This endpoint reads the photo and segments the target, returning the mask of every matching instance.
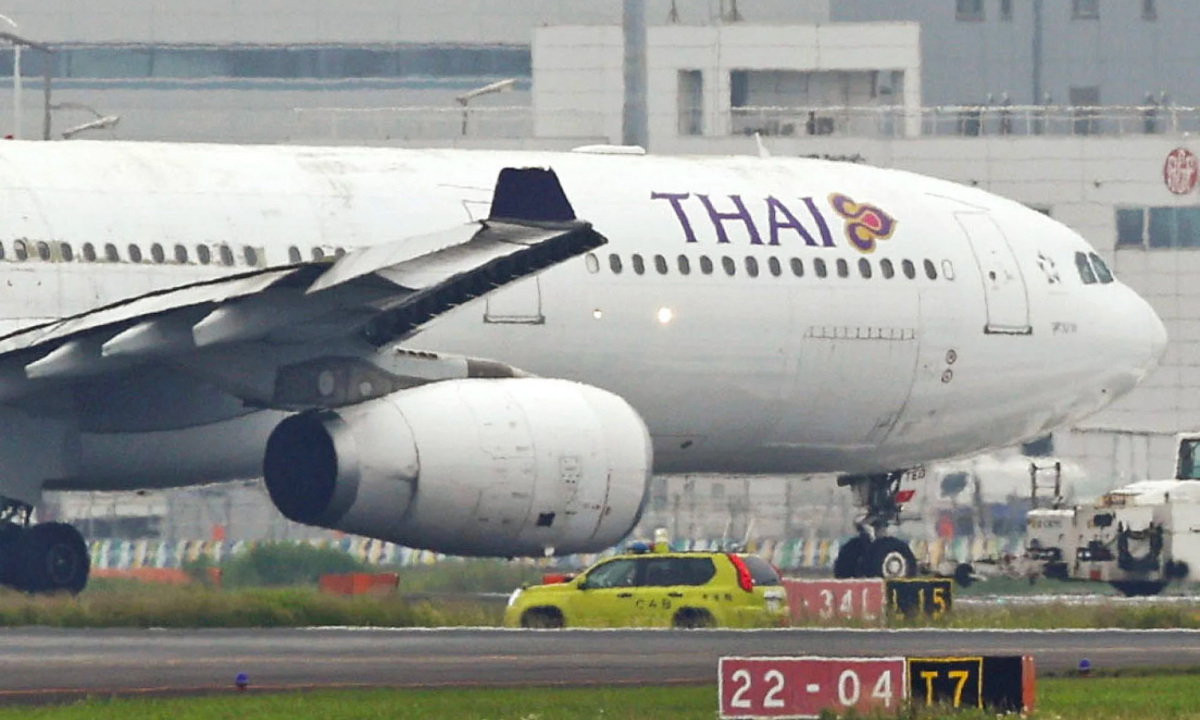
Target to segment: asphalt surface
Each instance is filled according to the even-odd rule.
[[[98,630],[27,628],[0,631],[0,703],[56,701],[86,695],[195,694],[233,690],[236,674],[247,673],[252,690],[387,686],[396,687],[700,683],[715,682],[717,659],[724,655],[776,655],[877,656],[986,654],[1034,654],[1040,671],[1071,670],[1086,656],[1097,669],[1143,666],[1200,666],[1200,631],[1066,631],[824,630],[796,629],[757,631],[537,631],[474,629],[421,630],[307,629],[267,630]]]

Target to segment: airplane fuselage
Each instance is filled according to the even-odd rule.
[[[1128,390],[1154,365],[1163,341],[1140,297],[1118,282],[1087,282],[1078,262],[1094,252],[1079,236],[1038,213],[976,190],[896,171],[799,159],[626,157],[607,155],[88,143],[75,146],[13,143],[0,146],[1,327],[12,330],[192,280],[314,258],[484,218],[501,167],[553,167],[578,215],[610,241],[598,250],[491,293],[433,321],[404,347],[500,360],[532,373],[595,384],[628,400],[644,418],[653,437],[656,471],[810,472],[879,472],[1009,444],[1090,414]],[[282,415],[211,397],[179,398],[166,377],[159,396],[123,402],[117,385],[108,396],[79,399],[78,455],[52,487],[167,485],[259,475],[263,441]],[[138,445],[179,446],[184,462],[118,461]]]

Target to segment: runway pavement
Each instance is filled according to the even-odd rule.
[[[187,694],[232,689],[235,675],[247,672],[253,689],[364,686],[473,686],[477,685],[702,683],[715,681],[717,659],[723,655],[796,655],[867,656],[941,654],[1035,654],[1040,670],[1070,670],[1085,656],[1098,668],[1145,666],[1200,666],[1200,631],[913,631],[795,629],[760,631],[535,631],[476,629],[418,630],[310,629],[262,630],[95,630],[27,628],[0,631],[0,702],[27,702],[66,699],[83,694]]]

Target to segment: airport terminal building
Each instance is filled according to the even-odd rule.
[[[1079,427],[1055,434],[1055,452],[1111,484],[1172,473],[1174,432],[1200,428],[1200,285],[1200,188],[1197,184],[1200,121],[1199,16],[1188,0],[628,0],[624,3],[583,0],[448,0],[434,4],[407,0],[343,2],[244,0],[185,5],[162,0],[118,0],[97,8],[81,0],[15,0],[4,9],[13,33],[44,46],[22,50],[20,107],[9,92],[0,92],[0,130],[26,138],[55,137],[102,120],[74,137],[148,140],[569,149],[580,145],[640,141],[653,153],[756,154],[761,142],[773,155],[826,157],[919,172],[983,188],[1048,213],[1087,237],[1127,283],[1153,303],[1172,337],[1163,366],[1144,386]],[[687,505],[686,479],[663,481],[661,510]],[[792,532],[804,510],[771,519],[777,533]],[[0,50],[0,84],[12,79],[14,54]],[[703,480],[700,494],[712,500],[718,480]]]

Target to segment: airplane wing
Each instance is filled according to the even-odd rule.
[[[8,402],[67,383],[131,370],[142,364],[164,364],[190,372],[252,405],[284,409],[348,404],[440,377],[517,373],[498,364],[395,351],[394,345],[417,332],[422,325],[463,303],[606,243],[588,222],[577,219],[552,169],[502,169],[487,220],[350,252],[335,262],[312,262],[261,270],[154,292],[72,317],[21,330],[0,339],[0,402]]]

